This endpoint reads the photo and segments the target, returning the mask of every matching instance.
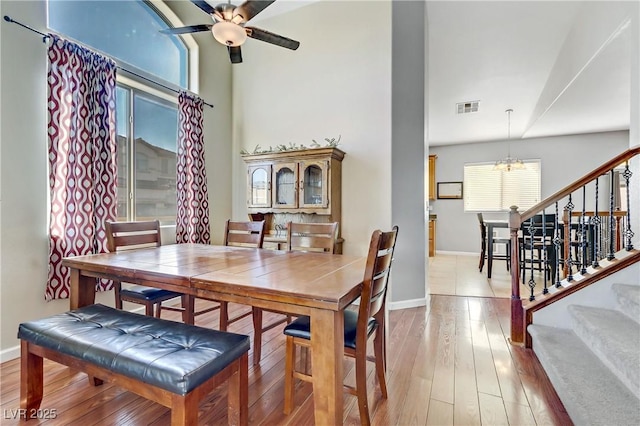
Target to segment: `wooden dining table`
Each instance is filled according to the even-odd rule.
[[[70,308],[74,309],[95,303],[96,278],[116,279],[124,282],[156,287],[186,294],[187,303],[192,306],[196,295],[299,315],[308,315],[311,320],[311,359],[313,371],[313,388],[315,425],[343,424],[343,389],[344,321],[343,312],[360,294],[366,258],[354,256],[192,244],[176,244],[120,252],[69,257],[63,260],[63,266],[69,267],[71,274]],[[192,316],[187,321],[193,322]]]

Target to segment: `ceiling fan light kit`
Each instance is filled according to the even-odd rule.
[[[214,7],[204,0],[191,0],[191,2],[209,15],[214,22],[210,24],[203,24],[184,27],[163,29],[161,33],[173,35],[207,31],[211,31],[215,39],[228,48],[229,57],[232,64],[241,63],[242,59],[241,45],[245,42],[247,38],[251,38],[288,49],[295,50],[299,47],[300,42],[254,27],[245,27],[246,23],[276,0],[269,0],[265,1],[247,0],[239,6],[229,3],[221,3]]]
[[[231,22],[222,21],[215,24],[212,28],[212,32],[215,39],[222,44],[234,47],[242,45],[247,40],[247,35],[244,28]]]

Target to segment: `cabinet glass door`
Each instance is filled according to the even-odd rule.
[[[302,178],[300,186],[301,190],[301,194],[300,207],[317,208],[326,208],[328,205],[328,182],[327,178],[328,170],[328,161],[316,161],[314,162],[301,162],[300,167]]]
[[[274,165],[274,179],[273,208],[297,208],[297,163],[286,163],[288,164]]]
[[[250,166],[248,170],[248,180],[249,184],[248,205],[250,207],[271,207],[271,165],[262,165],[260,166]]]

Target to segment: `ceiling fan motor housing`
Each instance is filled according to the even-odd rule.
[[[215,10],[214,17],[217,21],[231,21],[234,17],[233,13],[236,8],[236,6],[230,3],[222,3],[215,6]]]

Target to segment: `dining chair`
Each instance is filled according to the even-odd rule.
[[[593,216],[588,217],[586,216],[582,217],[565,213],[563,225],[559,227],[563,244],[562,257],[564,257],[564,244],[567,244],[570,258],[560,260],[572,273],[574,267],[576,267],[576,272],[581,272],[582,269],[586,269],[593,261],[594,253],[592,253],[596,227]],[[606,221],[599,219],[600,224]],[[618,230],[620,225],[615,225]]]
[[[357,396],[361,423],[368,426],[370,422],[366,384],[367,378],[366,361],[373,361],[382,397],[387,399],[387,390],[385,376],[386,359],[385,350],[385,312],[387,287],[398,230],[396,225],[389,233],[377,230],[372,233],[363,280],[358,311],[348,309],[344,311],[344,355],[355,359],[356,387],[344,385],[345,391]],[[284,330],[286,337],[285,362],[285,384],[284,413],[288,415],[293,410],[294,396],[294,379],[312,382],[312,376],[295,370],[296,346],[311,348],[310,317],[302,316],[286,326]],[[367,356],[367,343],[373,335],[374,356]]]
[[[118,222],[106,222],[107,248],[110,252],[138,249],[148,247],[159,247],[161,243],[160,225],[158,220],[152,221]],[[160,318],[162,309],[183,312],[184,320],[184,309],[167,306],[162,306],[162,302],[183,296],[179,293],[157,288],[138,285],[123,287],[121,281],[114,281],[115,303],[117,309],[123,309],[123,301],[145,305],[145,315],[154,316],[154,306],[156,317]]]
[[[484,224],[483,214],[479,212],[477,216],[479,223],[481,238],[481,250],[479,262],[479,272],[482,272],[486,258],[491,255],[494,260],[505,260],[507,271],[510,269],[511,250],[510,249],[511,245],[510,238],[504,237],[492,236],[494,247],[497,245],[504,245],[505,254],[497,253],[487,253],[488,242],[487,227],[485,223]]]
[[[187,317],[185,308],[187,296],[181,293],[146,286],[134,285],[124,288],[121,282],[114,281],[116,304],[116,309],[122,309],[122,302],[126,301],[145,305],[145,315],[154,316],[154,306],[156,306],[155,316],[159,318],[161,310],[173,311],[182,313],[183,323]],[[107,242],[107,248],[111,252],[118,250],[128,250],[149,247],[157,247],[161,245],[160,227],[158,219],[153,221],[115,222],[106,222]],[[194,309],[193,318],[221,308],[217,305],[199,310]],[[181,297],[181,307],[161,305],[163,301]]]
[[[263,248],[265,228],[265,221],[237,221],[227,220],[225,225],[224,242],[224,246]],[[219,329],[222,331],[227,331],[229,325],[252,314],[252,309],[237,315],[229,319],[229,302],[205,298],[199,296],[199,298],[216,302],[219,304],[220,312],[220,318]]]
[[[338,222],[322,223],[308,223],[288,222],[287,227],[287,250],[294,251],[308,251],[330,253],[334,255],[335,251],[338,229]]]
[[[538,214],[522,222],[521,227],[521,235],[519,238],[519,248],[520,268],[523,285],[527,277],[525,273],[528,265],[532,276],[534,268],[541,272],[544,270],[547,278],[554,282],[556,274],[556,251],[553,242],[556,216],[553,214]]]
[[[224,240],[224,246],[232,246],[261,248],[263,247],[265,228],[265,220],[259,221],[237,221],[227,220],[225,227]]]
[[[287,223],[287,238],[286,249],[290,251],[304,251],[334,254],[338,229],[338,222],[324,223],[299,223],[291,221]],[[254,345],[253,360],[254,364],[259,364],[261,357],[261,350],[262,334],[267,331],[281,324],[291,322],[291,315],[273,310],[269,310],[253,307],[254,337]],[[263,325],[262,316],[264,311],[286,315],[285,317],[275,320],[267,325]]]

